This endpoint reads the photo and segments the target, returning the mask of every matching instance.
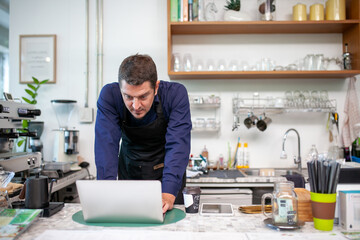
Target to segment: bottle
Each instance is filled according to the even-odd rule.
[[[318,160],[318,152],[316,148],[316,145],[314,144],[312,144],[312,146],[309,152],[307,157],[307,161]]]
[[[343,66],[344,70],[350,70],[352,69],[351,64],[351,56],[349,52],[348,51],[348,45],[349,44],[345,43],[345,52],[343,54]]]
[[[244,154],[243,152],[244,158],[244,168],[249,168],[249,164],[250,158],[248,148],[248,143],[244,143]]]
[[[209,156],[208,151],[206,147],[206,146],[205,144],[201,154],[206,160],[208,163],[209,165]]]
[[[351,155],[350,151],[350,147],[343,147],[343,151],[344,157],[346,162],[351,162],[351,160],[352,160],[350,155]]]
[[[243,168],[244,164],[244,157],[243,152],[244,154],[242,147],[241,148],[241,143],[238,143],[238,147],[236,155],[236,168],[238,169]]]
[[[220,154],[219,157],[219,169],[222,170],[224,169],[224,158],[222,154]]]
[[[360,137],[356,139],[352,144],[352,146],[351,155],[359,158],[360,156]]]
[[[189,21],[193,21],[193,0],[188,0],[188,17]]]

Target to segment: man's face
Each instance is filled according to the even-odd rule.
[[[133,85],[127,84],[125,80],[121,80],[121,93],[126,107],[130,112],[136,119],[140,119],[144,117],[151,107],[159,86],[159,80],[156,84],[155,89],[151,88],[150,81],[147,81],[140,85],[135,86]]]

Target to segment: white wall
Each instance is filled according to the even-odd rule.
[[[289,135],[286,146],[289,160],[280,160],[279,155],[281,150],[282,136],[288,128],[294,127],[300,132],[303,158],[312,144],[316,144],[321,152],[329,147],[328,134],[326,130],[327,114],[311,113],[272,115],[273,122],[265,132],[260,132],[256,129],[247,130],[243,125],[238,131],[232,132],[232,111],[231,100],[234,95],[239,94],[244,97],[251,97],[253,92],[259,92],[261,96],[282,96],[286,90],[328,90],[330,98],[337,99],[340,116],[340,124],[343,117],[343,108],[348,81],[344,79],[290,79],[220,80],[187,80],[181,81],[187,88],[190,94],[217,94],[221,96],[222,106],[220,110],[221,130],[220,134],[193,134],[191,152],[196,155],[200,153],[205,143],[209,151],[210,159],[216,159],[221,152],[227,160],[227,146],[229,141],[233,152],[238,137],[248,142],[251,155],[251,167],[293,167],[291,156],[296,153],[296,139],[294,134]],[[19,84],[19,34],[57,34],[57,84],[48,84],[40,88],[38,106],[42,111],[42,116],[37,119],[45,121],[45,129],[42,139],[44,146],[44,159],[51,159],[54,137],[52,130],[57,128],[56,119],[50,103],[50,99],[73,99],[78,101],[78,107],[84,107],[85,100],[85,0],[19,0],[10,2],[10,92],[16,97],[24,96],[25,85]],[[169,80],[167,73],[167,45],[166,0],[144,0],[130,1],[104,0],[104,84],[117,81],[118,66],[126,56],[136,53],[145,53],[151,55],[157,64],[159,79]],[[271,57],[279,64],[285,65],[303,57],[308,53],[323,53],[328,57],[339,57],[342,52],[341,34],[317,34],[313,35],[301,34],[299,35],[253,35],[189,36],[174,36],[174,50],[182,53],[191,52],[194,58],[220,57],[228,60],[236,58],[253,64],[262,57]],[[95,0],[90,0],[90,79],[89,106],[96,110],[96,89]],[[75,113],[70,124],[80,131],[80,153],[91,165],[91,172],[95,174],[93,146],[94,140],[94,124],[79,124]],[[278,0],[279,8],[278,19],[284,20],[290,16],[293,1]],[[242,0],[242,7],[252,9],[256,1],[250,0]],[[306,0],[308,4],[318,1]],[[359,82],[356,87],[360,89]]]

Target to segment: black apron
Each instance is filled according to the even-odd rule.
[[[135,127],[129,126],[130,114],[125,105],[124,110],[123,122],[121,123],[122,135],[122,142],[119,157],[118,180],[161,180],[163,175],[165,150],[167,123],[163,113],[160,97],[159,98],[159,104],[155,104],[155,109],[157,117],[154,121],[144,126]],[[175,203],[178,204],[183,204],[182,190],[185,185],[186,177],[184,173],[182,186],[176,198]]]

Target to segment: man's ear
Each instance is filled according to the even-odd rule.
[[[160,80],[157,80],[155,87],[155,95],[157,95],[158,90],[160,82]]]

